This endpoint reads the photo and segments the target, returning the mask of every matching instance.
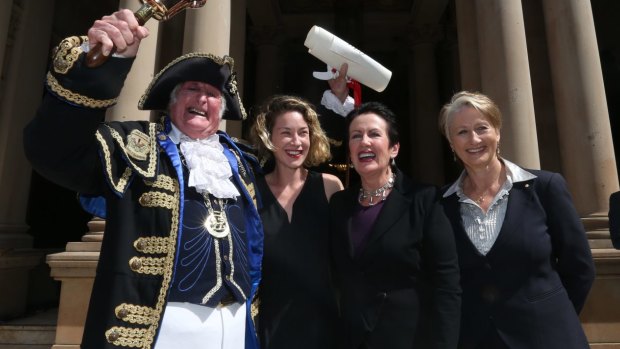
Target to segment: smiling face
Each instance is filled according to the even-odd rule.
[[[483,114],[474,108],[469,106],[464,106],[452,115],[448,125],[448,137],[453,150],[466,167],[471,169],[485,167],[492,161],[496,159],[497,150],[500,139],[500,133]]]
[[[381,181],[386,181],[390,173],[389,169],[391,159],[397,156],[399,148],[399,143],[395,143],[391,147],[388,135],[387,122],[375,113],[366,113],[358,116],[353,120],[349,126],[349,145],[350,157],[356,171],[359,173],[363,180],[371,180],[375,179]]]
[[[307,123],[301,113],[296,111],[287,111],[277,117],[271,131],[271,136],[270,140],[275,148],[273,154],[278,165],[282,165],[294,169],[302,167],[306,159],[310,145],[310,131]]]
[[[223,97],[220,91],[212,85],[195,81],[189,81],[181,84],[176,94],[176,100],[170,105],[170,115],[172,123],[182,132],[189,137],[195,139],[202,139],[213,135],[218,129],[222,114],[222,101]]]

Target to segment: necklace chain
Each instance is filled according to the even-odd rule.
[[[364,200],[368,199],[368,206],[375,206],[378,202],[383,201],[387,198],[388,191],[392,189],[394,185],[395,178],[395,174],[393,172],[392,174],[386,183],[378,189],[370,191],[365,190],[363,187],[360,187],[358,198],[358,201],[361,205]],[[374,202],[373,198],[381,198],[376,202]]]
[[[483,204],[485,200],[485,197],[488,191],[488,189],[484,191],[475,201],[479,206]]]

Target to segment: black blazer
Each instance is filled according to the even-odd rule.
[[[595,273],[591,253],[583,226],[573,204],[565,182],[561,175],[544,171],[526,170],[538,177],[528,181],[515,183],[509,193],[507,212],[496,242],[486,256],[481,255],[471,242],[462,225],[457,193],[453,194],[442,200],[446,213],[453,225],[459,256],[463,294],[462,301],[462,315],[459,348],[479,348],[480,342],[494,331],[513,349],[550,349],[589,348],[578,317],[594,279]]]
[[[616,249],[620,249],[620,191],[618,192],[612,193],[609,199],[609,211],[608,215],[609,219],[609,228],[611,240],[613,244]]]
[[[357,258],[353,256],[350,234],[351,217],[357,202],[359,186],[346,189],[333,195],[330,202],[330,230],[335,282],[338,287],[344,330],[344,348],[371,348],[410,349],[414,347],[419,320],[423,322],[430,343],[421,344],[419,348],[455,348],[458,335],[460,299],[458,261],[450,224],[444,215],[438,202],[438,191],[433,187],[414,184],[398,170],[393,190],[387,198],[372,229],[366,247]],[[426,307],[430,312],[424,313]]]

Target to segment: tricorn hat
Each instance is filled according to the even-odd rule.
[[[207,83],[219,89],[226,100],[226,109],[222,119],[235,120],[246,119],[246,113],[239,96],[236,77],[233,69],[235,60],[228,56],[220,57],[206,53],[190,53],[179,57],[171,62],[156,75],[141,98],[137,108],[141,110],[167,110],[170,98],[170,94],[176,85],[188,81],[197,81]]]

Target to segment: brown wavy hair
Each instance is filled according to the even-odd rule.
[[[331,159],[330,146],[327,138],[322,128],[317,114],[313,105],[301,97],[286,95],[277,95],[272,97],[265,103],[260,108],[250,132],[250,137],[258,152],[259,157],[262,163],[272,158],[275,148],[270,139],[276,119],[281,115],[287,112],[294,111],[299,112],[308,126],[310,137],[310,147],[305,161],[303,166],[310,167],[316,166]]]

